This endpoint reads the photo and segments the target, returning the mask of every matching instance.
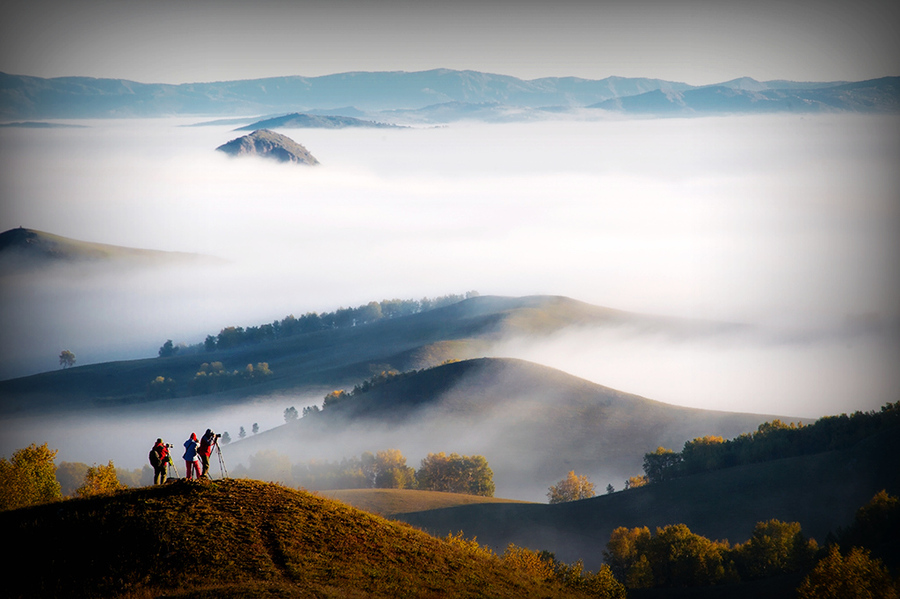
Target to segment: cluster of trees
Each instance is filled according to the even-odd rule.
[[[222,362],[217,361],[209,363],[203,363],[187,385],[187,392],[192,395],[208,394],[238,387],[259,381],[271,375],[272,371],[267,362],[260,362],[255,365],[248,363],[245,367],[240,369],[226,370]],[[147,397],[157,399],[174,397],[178,394],[179,386],[173,378],[160,375],[151,380],[147,386]]]
[[[731,440],[726,440],[718,436],[707,436],[686,442],[681,453],[661,447],[645,455],[643,467],[647,481],[653,483],[706,471],[765,461],[847,448],[870,436],[883,431],[900,428],[900,402],[886,404],[879,411],[863,412],[858,411],[849,416],[845,414],[824,417],[809,425],[791,423],[787,424],[778,420],[761,424],[755,432],[743,434]]]
[[[880,559],[872,557],[870,547],[883,547],[900,537],[900,501],[882,491],[858,511],[854,523],[847,529],[832,537],[828,546],[821,550],[815,540],[805,538],[799,524],[772,520],[757,523],[749,540],[733,546],[726,541],[714,541],[692,532],[682,523],[659,528],[653,533],[647,528],[618,528],[613,531],[603,555],[615,578],[631,589],[695,587],[722,584],[732,584],[775,577],[796,572],[807,574],[797,593],[801,599],[825,597],[899,597],[900,581],[893,579]]]
[[[477,291],[470,291],[464,294],[451,294],[434,298],[423,297],[419,300],[384,299],[379,302],[373,301],[354,308],[340,308],[332,312],[317,313],[309,312],[297,318],[292,314],[270,323],[246,327],[230,326],[222,329],[218,335],[208,335],[203,343],[192,346],[176,345],[169,339],[160,347],[159,356],[164,358],[179,354],[189,354],[228,349],[296,335],[330,329],[353,327],[381,320],[419,313],[453,304],[479,295]]]
[[[746,543],[732,546],[726,541],[714,541],[693,533],[685,524],[675,524],[656,529],[653,535],[647,527],[637,528],[620,527],[614,530],[604,552],[604,558],[616,577],[629,588],[690,587],[730,583],[769,577],[810,567],[818,549],[814,540],[808,540],[802,535],[799,524],[772,520],[757,524],[750,539]]]
[[[34,444],[14,452],[10,459],[0,458],[0,510],[8,510],[60,500],[66,497],[84,497],[111,492],[126,487],[119,480],[119,469],[110,461],[106,466],[100,465],[89,466],[81,464],[63,462],[58,470],[54,462],[58,451],[49,449],[46,443],[40,446]],[[146,466],[147,480],[136,481],[137,475],[141,470],[129,474],[135,478],[132,486],[152,483],[152,470]]]
[[[270,376],[272,372],[267,362],[260,362],[255,365],[249,363],[242,369],[226,370],[220,360],[209,363],[203,363],[188,385],[190,395],[208,394],[241,386],[249,382],[255,382]]]
[[[454,453],[430,453],[422,460],[418,471],[407,464],[406,459],[398,449],[387,449],[376,453],[366,452],[358,457],[345,458],[338,462],[319,461],[315,460],[303,463],[292,464],[289,457],[272,450],[261,451],[249,458],[249,467],[239,466],[232,471],[234,475],[275,481],[303,488],[323,490],[329,489],[377,488],[430,490],[492,497],[495,490],[492,471],[485,457],[479,455],[467,456]]]

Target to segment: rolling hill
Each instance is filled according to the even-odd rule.
[[[272,451],[287,456],[295,463],[329,454],[334,459],[394,447],[407,456],[424,456],[431,451],[485,456],[493,470],[497,496],[543,501],[548,487],[563,478],[570,469],[589,476],[602,488],[609,483],[620,487],[628,477],[641,474],[643,455],[661,446],[680,450],[686,440],[712,434],[730,438],[752,430],[774,416],[741,414],[677,407],[607,388],[544,366],[512,359],[477,359],[451,363],[390,380],[307,417],[227,446],[228,459],[250,465],[259,452]],[[260,476],[251,469],[250,476]]]
[[[214,404],[230,403],[277,393],[299,395],[305,393],[320,395],[337,388],[349,388],[383,369],[403,371],[437,365],[449,359],[464,359],[483,356],[491,341],[511,335],[538,337],[572,326],[635,327],[674,334],[711,334],[727,325],[654,317],[594,306],[563,297],[537,296],[517,298],[482,296],[444,307],[398,318],[386,318],[360,326],[327,329],[209,353],[85,365],[0,382],[0,413],[35,413],[151,404],[156,409],[190,404],[189,384],[203,362],[221,361],[226,369],[241,368],[250,363],[268,362],[273,374],[259,384],[206,396]],[[177,388],[169,406],[148,394],[148,384],[158,376],[174,379]]]
[[[8,571],[18,573],[3,584],[5,597],[122,597],[155,596],[200,598],[259,597],[319,598],[324,597],[430,597],[463,596],[577,598],[586,594],[529,576],[497,558],[459,544],[437,539],[402,523],[392,522],[323,498],[257,481],[232,480],[206,483],[180,482],[91,498],[70,500],[0,513],[0,525],[6,542],[16,547],[5,560]],[[39,573],[27,576],[37,562],[43,564]]]
[[[0,268],[2,272],[19,271],[55,263],[114,262],[149,265],[153,264],[192,261],[215,262],[214,258],[197,254],[141,249],[76,240],[36,230],[20,227],[0,233]]]
[[[389,124],[370,121],[348,116],[322,115],[299,113],[295,113],[264,119],[238,128],[237,131],[252,131],[260,129],[285,128],[318,128],[331,129],[354,128],[398,128],[398,126]]]
[[[439,535],[460,530],[490,547],[503,547],[510,542],[536,550],[550,550],[564,561],[583,559],[587,567],[596,568],[602,561],[602,552],[612,530],[617,527],[656,527],[679,523],[685,524],[694,532],[712,539],[727,539],[733,543],[746,541],[756,523],[774,518],[787,522],[799,522],[805,535],[824,545],[827,536],[850,524],[856,511],[883,488],[896,496],[900,490],[900,435],[896,429],[874,436],[846,450],[833,451],[714,471],[575,502],[550,505],[477,503],[411,513],[398,513],[391,516]]]

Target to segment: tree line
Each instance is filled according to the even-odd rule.
[[[615,578],[629,589],[662,588],[686,588],[739,583],[798,573],[805,575],[796,593],[800,599],[828,597],[900,597],[900,580],[893,576],[880,558],[872,556],[900,538],[900,501],[882,490],[867,504],[858,510],[855,519],[849,527],[829,536],[826,546],[820,548],[814,539],[806,539],[799,523],[773,520],[757,523],[748,541],[733,545],[726,541],[715,541],[694,533],[683,523],[660,527],[653,533],[646,527],[619,527],[612,532],[603,555]]]
[[[787,424],[777,419],[759,425],[757,431],[743,434],[731,440],[726,440],[719,436],[707,436],[686,442],[681,452],[660,447],[644,456],[643,468],[647,482],[653,483],[713,470],[754,463],[848,448],[870,436],[900,427],[900,402],[886,403],[879,411],[855,412],[851,415],[844,414],[824,417],[808,425],[791,423]]]
[[[408,466],[406,458],[398,449],[387,449],[375,453],[365,452],[358,457],[345,458],[339,461],[325,461],[315,460],[293,464],[288,456],[273,450],[265,450],[250,456],[248,466],[239,465],[231,471],[235,476],[274,481],[301,488],[321,490],[377,488],[382,489],[415,489],[493,497],[495,489],[492,471],[486,458],[480,455],[467,456],[454,453],[430,453],[422,460],[418,469]]]
[[[477,291],[469,291],[464,294],[450,294],[433,298],[424,297],[418,300],[410,299],[384,299],[379,302],[372,301],[354,308],[340,308],[331,312],[308,312],[297,318],[292,314],[282,319],[269,323],[246,327],[230,326],[221,329],[218,335],[208,335],[204,342],[190,346],[181,344],[175,345],[170,338],[160,348],[158,353],[161,358],[179,355],[225,350],[282,338],[325,330],[353,327],[377,321],[415,314],[454,304],[479,295]]]

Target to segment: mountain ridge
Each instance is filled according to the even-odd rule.
[[[428,106],[457,102],[467,105],[497,103],[514,108],[539,108],[558,105],[569,108],[596,106],[604,102],[649,93],[678,94],[710,87],[646,78],[629,78],[613,76],[598,80],[569,77],[549,77],[527,80],[505,75],[445,69],[434,69],[426,71],[347,72],[313,77],[291,76],[246,80],[179,84],[143,83],[120,79],[101,79],[86,77],[43,78],[0,73],[0,119],[147,117],[151,116],[264,114],[319,111],[341,106],[352,106],[371,114],[386,110],[418,110]],[[816,111],[827,95],[830,109],[852,111],[896,111],[898,93],[895,85],[879,86],[897,78],[889,77],[861,82],[754,82],[750,87],[764,87],[763,94],[776,91],[784,97],[778,103],[773,97],[766,106],[768,110]],[[868,86],[874,89],[864,92],[823,94],[823,90],[846,85]],[[733,89],[750,83],[749,77],[713,85]]]

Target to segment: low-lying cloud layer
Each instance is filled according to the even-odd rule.
[[[898,270],[900,119],[896,117],[822,115],[643,120],[564,121],[401,130],[284,130],[323,163],[314,168],[224,157],[213,148],[239,135],[226,127],[176,127],[186,121],[96,121],[87,129],[0,129],[0,230],[23,226],[79,239],[134,247],[206,254],[226,259],[226,264],[112,271],[92,264],[4,278],[0,292],[3,378],[56,368],[61,349],[75,351],[79,363],[153,356],[166,339],[193,344],[229,325],[244,326],[391,297],[416,298],[471,290],[498,295],[555,294],[625,310],[745,323],[769,332],[715,339],[675,340],[584,330],[534,346],[513,340],[493,352],[538,361],[607,385],[672,403],[715,409],[810,416],[878,407],[896,387],[897,326],[900,321]]]

